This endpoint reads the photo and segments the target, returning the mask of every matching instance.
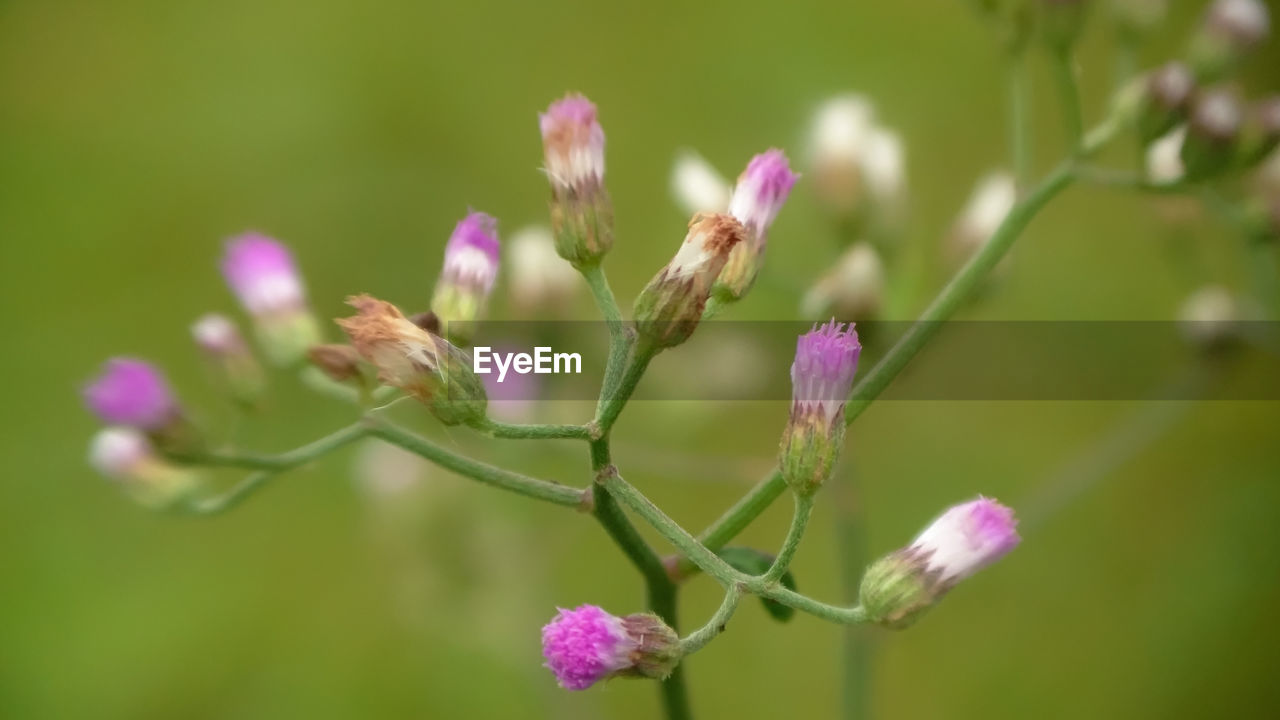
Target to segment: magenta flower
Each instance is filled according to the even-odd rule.
[[[144,361],[127,358],[113,358],[106,363],[103,373],[85,388],[84,395],[88,408],[107,424],[130,426],[149,431],[160,430],[179,417],[180,411],[168,384],[160,371]]]
[[[582,95],[571,93],[550,105],[545,113],[539,115],[539,123],[543,141],[546,170],[554,186],[581,192],[588,187],[602,183],[605,171],[604,156],[605,135],[597,117],[595,105]]]
[[[985,497],[952,507],[945,512],[918,535],[907,551],[918,556],[931,573],[937,573],[938,580],[945,584],[953,584],[970,576],[998,560],[1018,545],[1021,539],[1016,530],[1017,522],[1011,509]]]
[[[631,657],[639,645],[628,634],[621,618],[612,615],[597,606],[584,605],[574,610],[560,609],[558,616],[542,629],[543,652],[547,667],[552,670],[561,686],[568,690],[580,691],[631,666]]]
[[[442,281],[473,289],[487,296],[491,291],[497,275],[499,266],[499,244],[496,219],[486,214],[472,211],[457,224],[446,246]]]
[[[574,610],[560,609],[558,616],[542,629],[543,652],[547,666],[555,675],[562,688],[575,691],[584,690],[599,681],[617,676],[635,676],[665,679],[679,662],[681,655],[678,635],[655,614],[641,613],[621,617],[613,616],[597,606],[583,605]]]
[[[793,414],[815,407],[820,408],[827,424],[831,424],[843,409],[855,375],[861,348],[854,326],[837,323],[834,319],[820,327],[816,326],[809,332],[799,337],[794,361],[791,370],[793,388],[792,403]]]
[[[222,267],[225,279],[248,313],[255,316],[294,311],[305,306],[305,290],[291,254],[285,246],[272,238],[256,233],[246,233],[228,241]]]
[[[758,244],[763,244],[764,237],[786,200],[799,175],[791,171],[785,154],[780,149],[771,149],[753,157],[746,169],[739,178],[729,205],[729,212],[749,229]]]

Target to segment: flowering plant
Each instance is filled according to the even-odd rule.
[[[252,323],[256,345],[271,365],[298,370],[315,388],[352,402],[361,412],[354,424],[287,453],[259,455],[214,446],[186,412],[160,370],[142,360],[114,358],[85,390],[85,403],[107,425],[92,442],[91,462],[147,506],[197,514],[225,512],[281,474],[364,438],[388,442],[479,483],[591,515],[643,576],[649,593],[647,610],[619,616],[591,604],[562,610],[541,630],[545,663],[565,690],[583,690],[612,677],[657,679],[669,718],[689,716],[682,662],[723,633],[746,595],[835,623],[905,629],[960,582],[1008,554],[1020,541],[1013,510],[984,496],[949,507],[908,545],[865,565],[857,605],[828,604],[796,591],[789,570],[824,486],[836,473],[847,429],[936,334],[939,326],[976,293],[1038,212],[1072,183],[1089,182],[1165,194],[1190,190],[1257,167],[1280,142],[1280,119],[1275,99],[1245,107],[1236,90],[1212,87],[1268,32],[1265,8],[1252,0],[1218,0],[1190,44],[1186,59],[1122,82],[1102,122],[1084,131],[1070,55],[1083,20],[1079,1],[978,3],[1007,39],[1017,75],[1030,37],[1040,35],[1062,76],[1067,157],[1034,183],[1022,142],[1027,120],[1014,102],[1013,173],[994,172],[983,180],[948,238],[957,272],[909,330],[858,378],[863,343],[853,322],[874,318],[883,308],[885,262],[871,240],[891,237],[905,207],[903,144],[894,132],[878,125],[866,100],[842,97],[820,110],[815,125],[810,176],[817,199],[854,242],[830,275],[815,282],[802,302],[813,328],[798,338],[791,371],[792,399],[781,433],[777,467],[701,534],[690,533],[627,481],[611,458],[611,432],[652,362],[666,350],[694,340],[703,321],[732,310],[764,272],[768,236],[799,178],[783,151],[772,148],[751,158],[732,190],[697,155],[683,155],[674,174],[677,195],[693,216],[671,259],[640,292],[626,320],[605,275],[604,262],[618,243],[605,176],[605,134],[594,103],[575,93],[553,103],[538,120],[549,187],[552,236],[521,235],[519,263],[538,272],[516,284],[527,297],[563,300],[563,284],[583,278],[608,326],[609,349],[595,415],[575,424],[523,424],[495,420],[486,386],[473,370],[469,352],[499,273],[501,246],[496,219],[471,210],[449,238],[429,313],[412,314],[368,294],[349,298],[355,314],[337,321],[348,342],[327,343],[292,255],[281,242],[254,232],[229,241],[222,273]],[[563,484],[496,467],[434,443],[386,419],[385,403],[407,398],[421,403],[439,422],[511,440],[568,439],[584,443],[592,473],[579,484]],[[194,325],[193,336],[230,395],[251,406],[266,383],[253,346],[228,317],[209,314]],[[788,490],[795,505],[790,527],[775,555],[725,545]],[[684,633],[675,618],[678,588],[699,571],[724,588],[723,604],[702,626]],[[1146,152],[1147,165],[1133,173],[1090,164],[1106,147],[1127,135]],[[220,493],[201,474],[211,466],[248,470],[241,484]],[[631,518],[645,521],[678,552],[665,559],[640,535]],[[1275,202],[1245,220],[1274,234]],[[1227,313],[1221,304],[1195,307],[1197,321],[1219,323]]]

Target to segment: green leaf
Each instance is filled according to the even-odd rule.
[[[754,576],[764,574],[775,560],[775,556],[752,548],[744,547],[725,547],[717,553],[722,560],[741,572]],[[794,616],[795,609],[769,599],[761,598],[762,605],[768,614],[780,622],[786,622]],[[797,590],[793,574],[789,569],[780,579],[780,583],[789,590]]]

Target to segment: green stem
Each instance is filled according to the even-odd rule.
[[[602,402],[594,423],[596,431],[602,435],[607,435],[641,380],[657,350],[643,343],[634,343],[632,347],[631,356],[611,395],[602,395]]]
[[[194,500],[186,506],[185,511],[191,514],[200,515],[215,515],[232,509],[277,475],[280,471],[268,471],[264,470],[253,473],[229,490],[218,496]]]
[[[794,494],[794,511],[792,521],[783,544],[772,565],[761,578],[767,583],[778,581],[786,572],[796,552],[807,527],[813,508],[813,495],[806,495]]]
[[[752,577],[733,568],[676,523],[636,489],[614,472],[605,472],[599,480],[612,495],[642,518],[687,557],[693,560],[701,570],[727,588],[737,587],[752,594],[773,600],[835,623],[859,623],[867,621],[862,607],[840,607],[826,604],[788,589],[777,582],[768,582],[762,577]]]
[[[736,610],[742,595],[742,590],[735,586],[727,590],[722,604],[705,625],[681,640],[680,644],[682,653],[687,656],[696,652],[703,648],[726,629],[727,623]]]
[[[1074,154],[1080,150],[1084,134],[1082,105],[1072,55],[1068,49],[1058,52],[1054,52],[1052,64],[1062,107],[1064,127],[1068,140],[1069,154]]]
[[[627,336],[626,327],[620,310],[602,266],[598,264],[580,270],[607,325],[610,338],[609,352],[607,357],[600,401],[601,405],[614,395],[621,371],[627,357],[629,342]]]
[[[586,440],[590,439],[590,430],[584,425],[530,424],[511,424],[487,419],[479,429],[495,438],[508,439],[573,439]]]
[[[369,434],[369,429],[361,423],[356,423],[306,445],[277,455],[267,455],[211,452],[191,455],[174,455],[171,459],[184,464],[278,472],[289,470],[318,458]]]
[[[832,483],[833,503],[840,579],[844,600],[851,602],[858,600],[861,578],[867,564],[866,530],[856,472],[852,468],[841,474],[840,481]],[[842,706],[846,720],[861,720],[870,717],[871,667],[874,637],[866,628],[850,626],[843,630],[843,658],[844,680],[842,684]]]
[[[442,448],[412,432],[385,421],[371,420],[367,430],[369,434],[420,456],[444,468],[484,484],[532,498],[564,506],[582,508],[590,503],[585,500],[590,497],[585,490],[562,485],[534,478],[483,463]]]
[[[679,632],[677,587],[668,575],[662,561],[624,514],[603,479],[617,474],[612,462],[608,437],[591,441],[590,448],[592,469],[598,481],[593,486],[594,516],[617,546],[641,574],[645,582],[649,609],[663,619],[670,627]],[[659,685],[660,696],[668,720],[686,720],[691,714],[683,672],[678,666],[673,673]]]
[[[1029,181],[1032,163],[1031,152],[1029,105],[1028,99],[1029,87],[1025,57],[1025,53],[1016,51],[1010,55],[1008,72],[1009,80],[1009,124],[1010,152],[1017,188],[1024,189]]]

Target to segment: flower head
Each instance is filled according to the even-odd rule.
[[[553,184],[569,189],[581,190],[585,186],[602,182],[605,170],[604,157],[605,136],[597,117],[596,106],[581,94],[571,93],[552,103],[545,113],[539,115],[539,122],[544,148],[545,167]]]
[[[869,242],[858,242],[843,253],[832,270],[817,281],[804,297],[801,308],[802,314],[809,317],[833,314],[840,319],[852,321],[871,320],[877,315],[882,305],[885,292],[885,268],[879,254]]]
[[[306,306],[305,290],[291,254],[285,246],[272,238],[256,233],[247,233],[228,240],[222,267],[224,277],[248,313],[256,316],[292,311]]]
[[[500,244],[497,233],[497,221],[487,214],[472,211],[457,224],[446,246],[443,273],[443,278],[455,284],[477,288],[486,295],[491,291],[498,272]]]
[[[1021,540],[1016,530],[1017,522],[1011,509],[985,496],[950,508],[918,535],[907,550],[919,555],[929,572],[937,575],[937,580],[944,584],[953,585],[995,562],[1017,546]]]
[[[780,465],[783,477],[796,493],[807,496],[814,494],[830,475],[844,439],[843,410],[852,385],[861,348],[856,332],[852,325],[846,326],[833,320],[820,327],[816,326],[798,339],[795,357],[791,370],[793,392],[790,416],[780,444]]]
[[[497,221],[491,216],[478,212],[471,212],[457,224],[446,246],[443,268],[433,295],[432,310],[445,325],[451,337],[465,342],[471,335],[472,325],[482,314],[496,279],[499,267],[499,241],[497,233]]]
[[[444,424],[475,423],[483,420],[485,409],[484,388],[473,372],[469,355],[442,338],[422,329],[408,319],[393,304],[365,295],[348,298],[348,303],[357,309],[357,316],[337,320],[357,351],[378,370],[378,377],[382,382],[399,388],[426,404]]]
[[[739,220],[752,234],[753,242],[762,244],[764,237],[787,198],[799,175],[791,171],[785,154],[780,149],[771,149],[753,157],[744,172],[740,175],[729,205],[729,213]]]
[[[746,237],[746,231],[741,223],[732,216],[724,214],[699,214],[692,219],[684,241],[674,257],[642,291],[635,302],[635,316],[638,330],[644,340],[659,348],[671,347],[687,340],[700,321],[714,282],[724,268],[732,250]]]
[[[546,665],[555,675],[562,688],[577,691],[584,690],[602,680],[621,675],[666,678],[679,661],[679,641],[674,631],[653,614],[635,614],[624,617],[613,616],[597,606],[584,605],[572,610],[561,609],[556,617],[542,629],[542,644]]]
[[[247,233],[229,240],[222,265],[224,277],[246,311],[253,317],[258,338],[270,360],[282,367],[301,361],[309,347],[319,341],[319,329],[307,306],[304,287],[291,254],[285,246],[273,239],[257,233]]]
[[[99,431],[91,441],[89,461],[94,468],[107,477],[119,482],[136,501],[148,507],[160,509],[171,506],[187,497],[197,487],[198,477],[188,469],[171,464],[157,455],[147,437],[136,429],[123,427],[109,427]]]
[[[1017,522],[1011,509],[985,497],[952,507],[931,523],[910,545],[876,561],[867,570],[861,583],[860,599],[871,621],[893,628],[906,627],[937,602],[956,584],[998,560],[1020,543],[1016,528]]]
[[[576,267],[583,268],[596,264],[611,247],[613,240],[613,211],[610,199],[604,185],[604,132],[597,120],[595,105],[581,95],[572,93],[550,105],[546,113],[538,116],[543,141],[545,169],[552,188],[551,214],[557,252]]]
[[[128,358],[113,358],[107,362],[102,373],[85,388],[84,395],[88,407],[105,423],[133,427],[148,431],[159,431],[180,416],[180,409],[164,376],[156,367],[144,361]]]
[[[795,357],[791,368],[793,413],[806,412],[809,407],[818,407],[827,423],[833,423],[843,409],[855,377],[861,346],[853,324],[845,325],[833,320],[819,327],[815,325],[811,331],[799,337]]]

